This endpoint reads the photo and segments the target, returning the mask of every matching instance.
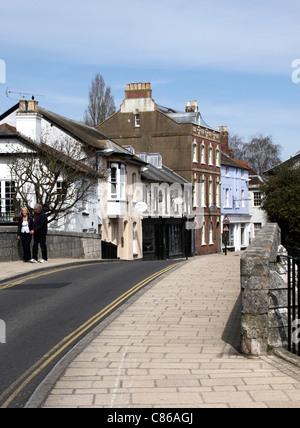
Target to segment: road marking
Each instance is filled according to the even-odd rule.
[[[84,333],[100,321],[104,317],[110,313],[114,309],[143,287],[158,277],[181,264],[183,262],[179,262],[161,270],[162,271],[157,272],[134,286],[120,296],[83,324],[77,329],[58,343],[30,368],[25,372],[9,387],[0,395],[0,402],[8,396],[5,402],[1,406],[1,408],[7,408],[9,405],[16,397],[28,384],[32,380],[65,349]],[[28,279],[18,282],[19,283],[24,282],[28,280]],[[37,275],[36,277],[43,276],[41,275]]]

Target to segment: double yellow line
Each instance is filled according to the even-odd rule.
[[[0,403],[3,402],[0,408],[7,408],[9,405],[17,396],[29,383],[36,376],[69,346],[88,330],[96,324],[100,322],[101,320],[118,306],[143,287],[158,277],[181,264],[182,262],[174,264],[154,274],[137,284],[119,297],[83,324],[73,332],[62,340],[48,352],[46,354],[24,373],[0,395]],[[15,285],[25,281],[24,280],[13,284]],[[14,285],[10,284],[11,288]]]

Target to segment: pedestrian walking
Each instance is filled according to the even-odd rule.
[[[28,208],[23,207],[20,214],[21,216],[19,220],[18,227],[17,238],[22,242],[23,250],[23,261],[28,263],[31,259],[31,246],[32,236],[31,232],[33,229],[33,219],[29,214]]]
[[[48,220],[46,215],[42,208],[42,206],[37,203],[34,207],[35,217],[33,227],[33,231],[32,229],[31,233],[34,239],[33,246],[33,258],[29,261],[32,263],[38,263],[38,251],[40,244],[42,254],[42,258],[39,262],[42,263],[48,263],[47,249],[46,240],[48,228]]]

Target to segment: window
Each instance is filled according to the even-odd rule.
[[[254,195],[254,207],[260,207],[262,202],[262,192],[258,191],[259,192],[254,192],[253,197]]]
[[[197,142],[198,141],[194,140],[193,145],[193,163],[198,163],[198,149]]]
[[[210,144],[209,151],[209,165],[213,165],[213,150],[211,145]]]
[[[213,223],[214,222],[210,221],[209,230],[209,245],[213,245]]]
[[[159,209],[159,189],[157,185],[154,185],[152,189],[153,193],[152,192],[153,198],[153,211],[154,213],[158,213]]]
[[[241,205],[244,209],[245,205],[245,192],[243,189],[241,192]]]
[[[169,228],[169,256],[173,256],[182,254],[182,230],[180,225],[170,225]]]
[[[120,199],[123,200],[126,198],[126,170],[125,165],[121,165],[120,170]]]
[[[58,181],[56,185],[57,197],[57,202],[62,202],[65,197],[66,197],[67,193],[67,188],[66,183],[62,181]]]
[[[254,223],[254,237],[259,233],[262,227],[262,224],[260,223]]]
[[[205,161],[205,146],[203,141],[201,148],[201,163],[203,164],[207,163]]]
[[[229,177],[230,175],[229,171],[229,167],[226,167],[225,169],[225,173],[226,177]]]
[[[216,166],[219,167],[220,167],[220,151],[218,147],[217,146],[216,153]]]
[[[126,166],[123,164],[113,163],[111,164],[110,173],[110,198],[113,199],[118,199],[125,200],[126,196]]]
[[[229,195],[229,189],[225,189],[225,207],[228,208],[229,208],[229,198],[230,200]]]
[[[201,238],[201,245],[205,246],[206,244],[206,224],[204,220],[202,227]]]
[[[16,199],[16,195],[15,182],[13,181],[1,181],[0,184],[1,209],[0,221],[12,221],[16,213],[16,209],[15,205]]]
[[[245,246],[245,241],[246,237],[245,234],[246,236],[245,231],[245,225],[242,224],[241,227],[241,245],[242,247]]]
[[[117,169],[116,167],[112,167],[111,170],[111,198],[117,199]]]
[[[205,203],[205,178],[206,177],[202,176],[201,185],[201,207],[205,207],[206,206]]]
[[[212,177],[210,177],[209,182],[209,199],[208,203],[209,201],[208,205],[209,207],[212,206],[213,202],[213,186]]]
[[[139,114],[135,114],[135,127],[140,127],[140,115]]]

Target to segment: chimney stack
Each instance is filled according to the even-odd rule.
[[[187,104],[185,110],[187,113],[194,112],[198,112],[199,110],[197,103],[196,99],[195,101],[194,99],[192,104],[191,101],[187,101]]]
[[[229,154],[228,139],[228,133],[227,126],[218,126],[217,128],[220,133],[221,141],[221,151],[226,154]]]
[[[152,94],[151,85],[149,82],[145,83],[135,83],[127,84],[126,87],[125,95],[125,99],[142,98],[152,98]]]
[[[131,83],[126,85],[125,95],[125,99],[122,104],[120,108],[120,113],[128,113],[139,114],[142,112],[146,112],[155,111],[157,107],[152,97],[152,91],[150,82],[146,82],[144,83],[140,82],[138,83]]]
[[[16,115],[16,128],[19,133],[39,144],[40,144],[41,132],[41,122],[42,116],[38,112],[38,102],[33,99],[31,100],[20,100],[19,105],[19,109]]]

